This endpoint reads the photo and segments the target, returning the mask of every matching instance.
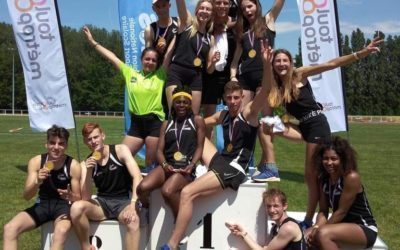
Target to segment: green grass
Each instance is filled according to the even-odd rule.
[[[372,124],[360,123],[350,125],[349,139],[358,152],[359,160],[359,169],[368,198],[379,227],[379,235],[388,245],[390,249],[400,249],[400,237],[398,237],[399,221],[397,217],[400,204],[399,170],[400,154],[400,125],[392,124]],[[0,116],[0,188],[1,192],[0,197],[0,222],[2,226],[18,212],[30,206],[34,201],[27,202],[22,199],[22,191],[26,175],[26,164],[31,157],[45,151],[45,133],[33,133],[29,127],[28,118],[16,116]],[[275,150],[282,180],[279,184],[273,184],[283,189],[289,196],[289,210],[296,211],[305,211],[306,201],[306,187],[303,180],[304,162],[304,144],[297,144],[281,138],[275,138]],[[121,143],[123,136],[123,122],[121,118],[103,118],[81,117],[77,118],[78,142],[76,140],[74,131],[71,131],[68,153],[74,157],[78,157],[77,144],[79,147],[80,157],[84,158],[89,152],[82,142],[82,138],[79,131],[85,121],[97,121],[102,125],[106,133],[106,143]],[[40,234],[38,229],[21,235],[19,242],[19,249],[40,249]],[[20,131],[10,134],[9,129],[24,127]],[[258,145],[255,158],[259,160],[260,152]],[[1,236],[4,229],[1,227]],[[340,134],[347,137],[345,133]]]

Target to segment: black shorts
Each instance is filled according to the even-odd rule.
[[[229,77],[228,73],[224,71],[225,72],[214,71],[214,73],[210,75],[211,74],[204,74],[203,77],[203,83],[202,100],[202,104],[218,104],[221,99],[223,98],[224,88],[225,84],[229,81]]]
[[[137,137],[143,139],[144,139],[148,136],[157,137],[159,137],[161,125],[162,125],[162,121],[159,119],[157,115],[150,113],[152,114],[141,115],[137,115],[131,114],[131,125],[129,130],[128,133],[129,136]]]
[[[47,222],[55,219],[62,215],[66,215],[69,219],[70,209],[70,205],[68,201],[61,199],[54,199],[44,200],[38,198],[37,202],[31,207],[24,210],[26,212],[30,215],[35,222],[37,228],[38,227]]]
[[[299,128],[302,136],[304,140],[308,143],[326,143],[330,142],[331,138],[331,132],[329,124],[325,115],[321,114],[319,115],[311,118],[306,121],[299,124]]]
[[[130,205],[131,201],[128,197],[114,197],[116,198],[100,197],[98,196],[94,199],[98,202],[102,209],[106,218],[109,219],[118,219],[119,215],[126,206]]]
[[[364,232],[365,235],[367,239],[367,244],[365,248],[370,248],[374,245],[377,238],[377,232],[363,225],[359,225]]]
[[[182,87],[183,86],[189,86],[192,91],[202,91],[202,70],[200,69],[196,69],[190,68],[174,63],[172,63],[169,67],[167,79],[166,83],[166,87],[172,86],[174,85]]]
[[[241,183],[242,184],[246,179],[246,175],[244,174],[240,171],[233,167],[229,165],[229,162],[222,156],[218,154],[220,153],[216,153],[211,160],[209,167],[209,170],[214,172],[220,183],[222,188],[224,189],[228,187],[232,188],[233,190],[237,191]]]
[[[258,71],[254,71],[246,72],[244,73],[239,75],[238,80],[240,84],[244,90],[249,90],[255,93],[258,87],[262,86],[261,85],[263,73],[263,71],[257,70]]]

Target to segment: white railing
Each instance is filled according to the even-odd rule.
[[[77,116],[87,116],[106,117],[104,116],[111,117],[124,117],[124,112],[120,111],[74,111],[74,115]],[[24,110],[16,109],[14,111],[11,109],[0,109],[0,115],[14,115],[19,116],[24,115],[28,115],[28,110]]]

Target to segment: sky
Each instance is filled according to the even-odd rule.
[[[379,29],[387,35],[400,35],[400,19],[399,15],[400,5],[400,0],[337,0],[340,29],[341,33],[350,35],[353,30],[360,28],[367,38],[371,38],[374,32]],[[58,0],[59,11],[62,25],[80,29],[84,24],[89,24],[110,30],[114,29],[119,31],[118,10],[118,0]],[[284,7],[277,21],[277,35],[275,48],[285,48],[296,54],[298,51],[298,39],[300,35],[299,15],[296,0],[286,0]],[[10,23],[10,19],[7,6],[7,0],[0,0],[0,22]],[[260,0],[265,13],[272,6],[273,0]],[[187,0],[187,4],[190,10],[192,10],[197,0]],[[175,1],[171,0],[172,8],[172,14],[176,14],[175,5]],[[131,0],[134,2],[141,1],[145,1],[151,4],[151,0]],[[315,0],[316,3],[324,1],[322,0]]]

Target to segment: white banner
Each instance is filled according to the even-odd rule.
[[[297,0],[301,23],[301,45],[303,65],[316,65],[330,60],[339,56],[338,37],[336,26],[336,15],[334,5],[334,0]],[[330,126],[332,132],[342,131],[346,131],[346,119],[342,85],[341,69],[339,68],[308,78],[316,98],[324,107],[324,114],[327,116]]]
[[[74,128],[74,122],[69,93],[63,54],[54,0],[29,1],[25,0],[7,0],[9,12],[11,17],[15,37],[23,67],[28,107],[31,129],[38,131],[45,131],[54,124],[67,128]]]

